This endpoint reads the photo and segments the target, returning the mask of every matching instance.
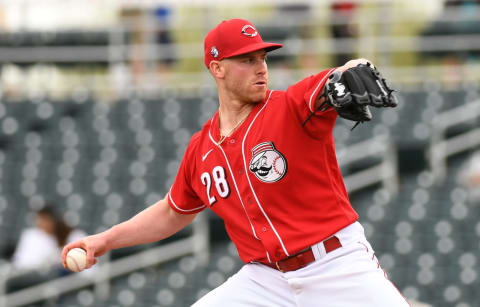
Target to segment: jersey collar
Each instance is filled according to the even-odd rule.
[[[227,139],[234,137],[240,133],[242,133],[249,124],[254,117],[257,112],[259,111],[269,98],[271,90],[267,90],[267,92],[264,101],[256,104],[252,109],[250,113],[245,120]],[[210,125],[209,132],[210,138],[214,144],[218,146],[218,142],[220,141],[219,118],[219,112],[218,110],[210,120]]]

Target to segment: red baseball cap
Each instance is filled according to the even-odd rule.
[[[208,69],[212,60],[219,60],[259,50],[264,49],[268,52],[282,47],[282,44],[264,42],[260,35],[252,23],[247,20],[241,19],[229,19],[231,20],[223,21],[210,31],[205,38],[204,43],[204,62]]]

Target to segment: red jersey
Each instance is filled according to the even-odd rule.
[[[327,70],[303,80],[291,86],[285,91],[268,91],[264,101],[255,105],[245,121],[219,145],[220,136],[218,112],[191,139],[168,197],[169,205],[179,213],[186,214],[198,213],[208,207],[224,220],[227,232],[237,248],[240,258],[244,261],[275,262],[321,241],[357,220],[358,216],[350,204],[337,161],[332,133],[337,114],[332,108],[315,116],[303,127],[302,123],[313,109],[315,100],[332,70]]]

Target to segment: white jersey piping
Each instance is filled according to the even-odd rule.
[[[270,258],[270,256],[267,250],[266,253],[267,259],[269,263],[273,263],[272,262]]]
[[[179,207],[178,207],[171,196],[171,190],[173,186],[173,184],[168,194],[168,196],[172,204],[173,204],[175,208],[182,212],[189,213],[187,212],[192,212],[197,210],[206,208],[206,206],[204,205],[201,206],[196,208],[186,210]]]
[[[209,137],[212,142],[221,150],[223,154],[227,164],[227,166],[232,177],[233,183],[238,196],[240,201],[248,220],[251,227],[252,231],[253,234],[256,239],[260,240],[256,233],[252,223],[244,205],[241,195],[238,189],[234,175],[227,157],[222,147],[214,141],[213,137],[211,136],[210,129],[209,130]]]
[[[333,68],[321,79],[311,96],[309,101],[308,106],[311,112],[314,112],[314,109],[312,105],[313,98],[315,95],[320,86],[323,82],[331,73],[336,68]]]
[[[250,124],[246,132],[245,133],[242,143],[242,154],[244,162],[245,174],[249,184],[250,188],[259,208],[269,224],[275,234],[281,245],[284,252],[288,257],[290,255],[289,254],[285,247],[285,246],[282,240],[274,226],[266,213],[260,203],[251,183],[250,179],[248,175],[248,168],[247,168],[245,152],[244,147],[246,138],[253,124],[260,113],[261,113],[268,103],[273,91],[271,91],[264,105],[258,112]]]

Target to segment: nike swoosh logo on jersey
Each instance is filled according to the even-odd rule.
[[[209,154],[213,151],[213,148],[209,150],[206,154],[202,156],[202,162],[204,162]]]

